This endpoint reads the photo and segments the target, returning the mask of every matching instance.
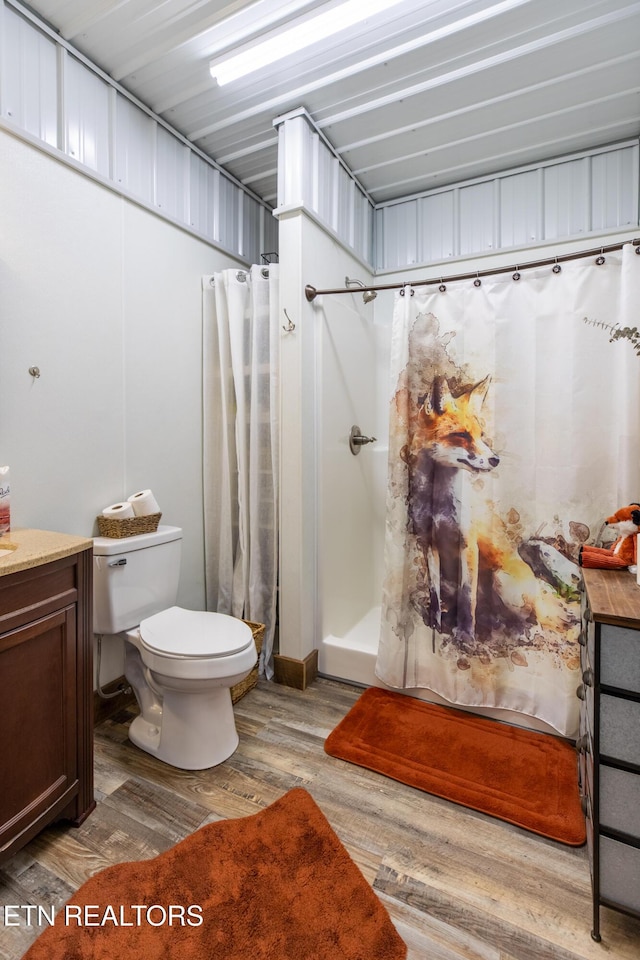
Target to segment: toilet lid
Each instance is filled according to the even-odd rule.
[[[239,619],[217,613],[189,610],[173,606],[140,622],[140,636],[144,647],[161,655],[201,659],[229,656],[248,648],[254,638],[249,626]]]

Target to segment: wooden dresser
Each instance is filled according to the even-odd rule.
[[[587,836],[593,892],[593,940],[600,941],[600,905],[640,917],[640,587],[630,572],[584,569],[583,628],[581,636],[582,683],[577,692],[583,702],[578,743],[581,795],[587,822]]]
[[[15,550],[0,557],[0,701],[2,705],[2,749],[0,757],[0,863],[4,862],[48,824],[63,818],[78,826],[95,807],[93,791],[92,666],[92,540],[47,531],[17,530],[8,539]]]

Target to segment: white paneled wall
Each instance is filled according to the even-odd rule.
[[[273,121],[279,133],[277,217],[301,208],[366,265],[382,271],[541,245],[548,242],[594,236],[638,225],[639,144],[637,140],[598,148],[576,156],[571,156],[375,205],[329,144],[302,107]]]
[[[83,172],[211,243],[249,263],[258,262],[262,252],[277,252],[277,228],[269,207],[110,79],[20,5],[6,0],[0,3],[0,118],[5,128],[18,135],[27,134],[29,141],[73,163]]]
[[[302,208],[363,263],[368,265],[372,262],[373,202],[313,123],[305,109],[301,108],[274,120],[279,136],[278,173],[278,204],[275,214],[280,215]]]
[[[124,190],[138,197],[146,204],[152,204],[154,199],[154,166],[156,126],[153,119],[126,98],[118,97],[116,103],[114,158],[114,179]]]
[[[421,195],[376,205],[375,214],[376,239],[375,264],[377,270],[388,270],[508,249],[539,245],[545,242],[597,235],[638,225],[639,146],[637,140],[591,151],[583,154],[440,189]]]
[[[37,138],[53,147],[57,146],[58,134],[57,80],[57,45],[8,8],[0,10],[2,28],[2,50],[0,79],[2,95],[2,116],[7,118]]]

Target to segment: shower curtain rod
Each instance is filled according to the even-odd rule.
[[[640,255],[640,237],[632,240],[598,247],[581,252],[569,254],[517,264],[512,267],[501,267],[482,270],[469,273],[418,281],[365,286],[359,288],[359,292],[402,289],[406,286],[413,287],[437,284],[444,285],[451,282],[470,279],[475,281],[479,287],[481,277],[495,275],[506,272],[511,269],[515,271],[513,275],[514,280],[519,279],[521,270],[550,265],[556,273],[561,271],[560,263],[591,256],[596,256],[596,263],[604,263],[604,253],[620,250],[627,242],[636,247],[635,253]],[[331,294],[345,294],[354,292],[352,288],[318,289],[308,283],[305,287],[305,298],[311,303],[318,295]]]

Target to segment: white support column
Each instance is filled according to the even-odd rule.
[[[303,662],[318,645],[317,528],[318,511],[317,492],[317,414],[315,365],[316,333],[313,312],[303,293],[303,213],[282,216],[279,225],[280,262],[287,265],[280,275],[280,316],[284,319],[284,309],[296,325],[295,330],[281,335],[280,391],[281,395],[281,450],[280,579],[279,643],[281,656]]]

